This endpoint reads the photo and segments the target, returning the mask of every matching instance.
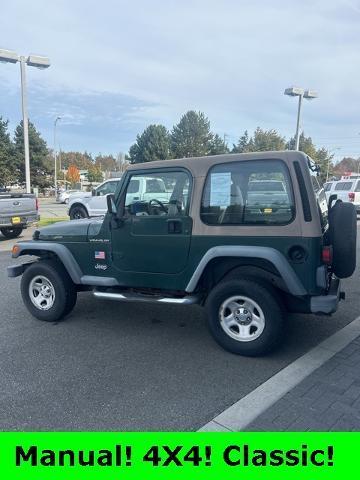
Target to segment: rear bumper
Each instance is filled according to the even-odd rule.
[[[21,227],[25,228],[27,226],[40,220],[40,215],[36,214],[32,215],[15,215],[11,217],[0,217],[0,228],[6,228]],[[20,217],[20,222],[18,223],[13,223],[12,220],[13,217]]]
[[[331,314],[337,310],[341,295],[340,287],[341,283],[337,277],[333,277],[331,281],[330,287],[328,292],[326,295],[314,296],[310,298],[310,311],[315,314],[323,313],[324,314]]]

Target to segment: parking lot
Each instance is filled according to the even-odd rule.
[[[222,350],[208,334],[202,309],[194,307],[112,303],[93,299],[91,293],[81,293],[73,313],[62,323],[45,324],[32,318],[23,305],[19,290],[20,278],[6,279],[6,266],[12,262],[7,247],[3,246],[0,256],[0,282],[2,286],[0,326],[0,362],[2,366],[0,381],[0,430],[196,430],[220,412],[245,395],[318,343],[357,317],[360,310],[357,279],[358,271],[349,279],[344,282],[347,298],[332,317],[289,315],[285,344],[276,352],[264,358],[246,358],[233,355]]]

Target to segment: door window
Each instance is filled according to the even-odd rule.
[[[163,171],[158,173],[136,174],[132,175],[128,184],[125,197],[125,214],[136,216],[184,216],[188,214],[189,200],[189,193],[190,179],[188,174],[183,171]]]
[[[112,181],[114,182],[107,182],[103,185],[98,188],[97,187],[96,194],[97,196],[101,196],[106,195],[111,193],[115,193],[117,185],[118,182]]]

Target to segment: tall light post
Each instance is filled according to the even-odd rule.
[[[62,119],[61,118],[60,116],[57,116],[54,121],[54,180],[55,196],[56,198],[57,190],[57,163],[56,159],[57,155],[56,148],[56,132],[57,122]]]
[[[46,57],[34,55],[30,55],[27,57],[23,56],[19,56],[16,52],[8,50],[0,49],[0,62],[9,63],[20,63],[21,83],[22,112],[23,120],[24,149],[25,159],[25,169],[26,191],[27,193],[31,193],[30,169],[29,138],[28,129],[27,95],[26,94],[26,72],[25,65],[31,66],[42,69],[48,68],[50,65],[50,60]]]
[[[305,90],[299,87],[292,87],[285,89],[284,94],[290,96],[295,96],[299,97],[298,102],[297,121],[295,139],[295,150],[299,150],[300,127],[301,110],[303,97],[310,100],[318,97],[318,94],[314,91],[309,90]]]

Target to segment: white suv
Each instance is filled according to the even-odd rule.
[[[355,207],[358,214],[360,214],[360,179],[346,179],[338,181],[330,182],[325,185],[325,190],[328,201],[332,194],[336,194],[338,199],[342,200],[344,202],[348,202],[353,203]]]
[[[115,193],[121,178],[109,180],[104,182],[100,185],[91,193],[88,196],[79,198],[73,196],[70,200],[69,209],[69,215],[71,220],[104,215],[107,211],[107,204],[106,195]],[[170,199],[171,194],[167,189],[163,179],[155,176],[148,177],[140,176],[131,180],[128,189],[128,193],[126,199],[126,203],[139,202],[148,202],[155,198],[162,203],[168,203]]]
[[[73,195],[70,197],[68,213],[71,220],[91,217],[94,216],[100,216],[105,214],[107,209],[106,196],[111,193],[115,193],[117,187],[121,179],[120,177],[119,178],[107,180],[102,183],[91,192],[82,193],[78,195]]]

